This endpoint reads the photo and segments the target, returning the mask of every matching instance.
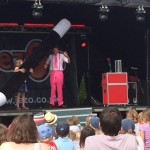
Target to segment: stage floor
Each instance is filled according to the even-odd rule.
[[[126,113],[129,109],[133,107],[134,108],[139,112],[142,111],[150,106],[143,106],[127,105],[123,106],[119,105],[110,105],[108,106],[88,106],[76,107],[58,108],[52,108],[54,109],[46,108],[37,108],[26,110],[17,110],[14,108],[6,107],[5,109],[4,107],[0,109],[0,122],[6,124],[4,125],[9,125],[13,119],[15,117],[19,115],[25,114],[25,113],[33,116],[35,114],[40,112],[44,113],[49,112],[56,114],[58,117],[58,121],[64,120],[69,118],[70,117],[74,115],[78,117],[81,122],[81,124],[84,124],[87,116],[90,114],[92,114],[96,116],[100,116],[99,115],[103,109],[107,108],[105,107],[110,107],[114,106],[118,108],[120,111],[124,119]]]
[[[40,108],[40,107],[28,109],[29,110],[16,110],[14,107],[10,108],[11,107],[0,108],[0,116],[13,116],[20,115],[26,113],[31,114],[29,115],[34,115],[35,113],[42,112],[52,111],[52,112],[73,110],[76,111],[76,109],[79,110],[77,109],[82,109],[91,108],[93,114],[94,113],[99,113],[104,109],[107,107],[117,107],[121,112],[124,111],[122,112],[126,111],[125,112],[129,110],[130,108],[134,108],[138,111],[141,111],[145,109],[146,108],[150,108],[150,106],[146,106],[130,105],[108,105],[106,106],[84,106],[74,107],[58,108]]]

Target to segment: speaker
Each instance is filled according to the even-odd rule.
[[[129,104],[133,105],[131,104],[136,105],[138,104],[137,91],[137,82],[128,82],[128,98]]]

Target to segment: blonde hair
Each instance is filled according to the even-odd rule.
[[[15,61],[15,67],[20,67],[22,65],[23,61],[24,60],[19,59]]]
[[[72,118],[68,118],[67,121],[68,124],[71,125],[77,125],[75,120]]]
[[[8,129],[5,125],[0,123],[0,145],[5,142],[7,142],[7,137]]]
[[[80,138],[81,132],[73,132],[69,133],[68,137],[74,141],[75,140],[79,140]]]
[[[91,114],[87,116],[86,119],[85,125],[88,126],[90,126],[90,118],[94,117],[95,116]]]
[[[77,116],[73,116],[67,119],[67,123],[70,125],[79,125],[80,123],[80,121],[78,117]]]
[[[138,123],[141,123],[139,124],[143,123],[143,112],[140,112],[138,115]]]
[[[147,120],[146,121],[150,122],[150,108],[146,108],[148,109],[143,110],[143,118]]]
[[[138,122],[138,113],[135,108],[130,108],[126,114],[126,117],[131,119],[135,122]]]
[[[102,133],[101,129],[97,129],[95,128],[90,124],[89,126],[94,130],[96,135],[98,135]]]
[[[77,116],[73,116],[71,117],[75,122],[76,124],[80,124],[80,121],[78,117]]]

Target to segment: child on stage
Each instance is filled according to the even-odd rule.
[[[26,110],[29,109],[29,108],[25,106],[25,93],[29,92],[28,91],[26,80],[25,80],[23,84],[22,84],[18,90],[17,94],[16,103],[16,110],[21,110],[20,105],[20,99],[22,99],[22,110]],[[23,60],[19,59],[17,61],[16,59],[14,72],[18,72],[25,73],[26,71],[26,69],[24,68],[18,68],[23,64]],[[32,68],[28,71],[32,73],[33,73],[33,69]]]

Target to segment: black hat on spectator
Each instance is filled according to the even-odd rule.
[[[68,124],[65,122],[58,122],[56,127],[56,131],[59,136],[64,137],[68,135],[69,133],[69,124]]]

